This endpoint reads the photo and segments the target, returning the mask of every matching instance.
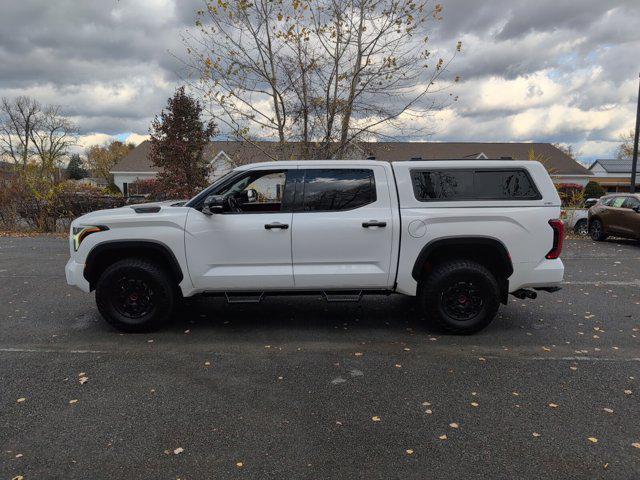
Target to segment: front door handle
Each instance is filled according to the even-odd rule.
[[[278,222],[273,222],[275,223],[265,224],[264,228],[268,230],[275,229],[288,229],[289,227],[289,225]]]
[[[366,228],[373,227],[386,227],[386,222],[371,220],[372,221],[364,222],[362,223],[362,227]]]

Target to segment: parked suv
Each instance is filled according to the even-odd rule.
[[[159,205],[130,206],[87,214],[72,222],[70,236],[70,259],[66,266],[66,280],[86,292],[95,290],[98,309],[107,322],[126,332],[152,329],[167,321],[180,298],[203,294],[225,296],[229,302],[259,302],[266,295],[320,293],[328,301],[356,301],[368,293],[418,296],[424,313],[444,329],[456,333],[471,333],[488,325],[510,293],[520,298],[536,298],[535,290],[555,291],[563,278],[564,267],[559,257],[562,248],[564,223],[560,220],[560,198],[545,168],[539,162],[474,160],[381,162],[379,161],[285,161],[245,165],[225,176],[183,206]]]
[[[604,241],[609,235],[635,239],[640,239],[640,194],[625,194],[619,193],[605,196],[600,199],[597,204],[590,208],[588,217],[589,225],[589,232],[592,239],[596,241]]]

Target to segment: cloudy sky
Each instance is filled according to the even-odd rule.
[[[620,134],[633,128],[640,62],[640,0],[443,0],[444,18],[430,35],[436,48],[451,48],[459,38],[465,48],[450,69],[463,79],[455,88],[459,101],[437,113],[433,121],[431,141],[541,141],[570,143],[580,152],[582,161],[613,155]],[[112,137],[138,142],[146,136],[151,118],[160,111],[185,73],[178,58],[185,55],[180,34],[193,25],[200,0],[39,0],[4,1],[0,18],[0,96],[30,95],[45,103],[60,104],[82,128],[81,145],[105,142]]]

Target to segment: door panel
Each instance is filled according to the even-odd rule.
[[[623,227],[625,235],[631,237],[640,238],[640,214],[634,209],[640,206],[640,200],[631,196],[626,198],[622,209],[624,211],[621,215],[621,227]]]
[[[300,208],[308,211],[296,211],[293,215],[292,250],[295,288],[303,289],[389,288],[391,261],[391,249],[393,241],[393,222],[388,181],[384,167],[376,166],[363,169],[343,169],[356,173],[354,179],[349,179],[349,174],[332,178],[337,169],[307,168],[303,190],[306,201],[300,202]],[[364,198],[367,194],[363,189],[352,189],[353,183],[362,182],[362,170],[373,171],[375,196]],[[372,221],[379,225],[362,226]],[[340,191],[332,190],[335,185],[340,185]],[[330,208],[346,208],[337,211]]]
[[[221,291],[290,289],[294,287],[291,255],[292,207],[285,182],[294,170],[256,170],[247,171],[212,193],[232,198],[225,213],[206,215],[196,208],[190,210],[187,217],[185,243],[189,273],[196,288],[203,291]]]
[[[222,214],[206,215],[192,208],[187,217],[185,242],[189,272],[196,289],[217,291],[232,290],[261,290],[293,288],[293,273],[291,261],[291,233],[292,213],[268,213]],[[279,223],[290,226],[286,229],[273,228],[267,229],[265,225]]]
[[[615,197],[611,204],[606,208],[605,225],[606,230],[613,233],[625,234],[624,221],[624,210],[622,207],[626,197]]]

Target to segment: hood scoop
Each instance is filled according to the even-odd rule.
[[[145,213],[157,213],[161,210],[161,206],[157,205],[149,205],[145,206],[133,206],[131,207],[135,212],[140,214]]]

